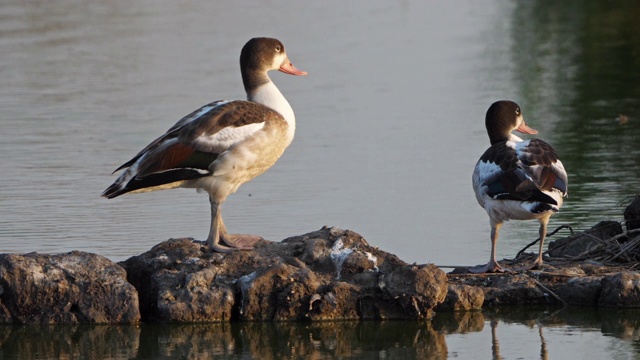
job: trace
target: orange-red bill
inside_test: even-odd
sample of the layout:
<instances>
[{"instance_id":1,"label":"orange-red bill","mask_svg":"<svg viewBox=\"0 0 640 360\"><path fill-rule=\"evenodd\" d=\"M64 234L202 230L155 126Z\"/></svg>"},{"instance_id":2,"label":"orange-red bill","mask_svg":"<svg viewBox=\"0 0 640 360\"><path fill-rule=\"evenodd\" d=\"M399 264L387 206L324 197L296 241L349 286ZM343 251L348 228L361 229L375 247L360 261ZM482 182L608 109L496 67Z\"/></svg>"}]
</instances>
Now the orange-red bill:
<instances>
[{"instance_id":1,"label":"orange-red bill","mask_svg":"<svg viewBox=\"0 0 640 360\"><path fill-rule=\"evenodd\" d=\"M286 60L286 61L282 63L279 69L282 72L288 74L302 76L307 75L307 72L305 71L300 70L293 66L290 61Z\"/></svg>"},{"instance_id":2,"label":"orange-red bill","mask_svg":"<svg viewBox=\"0 0 640 360\"><path fill-rule=\"evenodd\" d=\"M522 133L529 134L537 134L538 132L538 131L532 128L528 127L524 121L520 124L520 126L515 130Z\"/></svg>"}]
</instances>

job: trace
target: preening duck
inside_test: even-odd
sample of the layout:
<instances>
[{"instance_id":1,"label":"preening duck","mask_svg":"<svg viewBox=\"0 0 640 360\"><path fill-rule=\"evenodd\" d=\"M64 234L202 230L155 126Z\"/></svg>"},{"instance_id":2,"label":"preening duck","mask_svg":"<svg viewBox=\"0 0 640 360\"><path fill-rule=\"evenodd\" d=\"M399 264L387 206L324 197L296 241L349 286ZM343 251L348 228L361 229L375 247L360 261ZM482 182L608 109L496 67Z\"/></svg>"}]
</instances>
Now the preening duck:
<instances>
[{"instance_id":1,"label":"preening duck","mask_svg":"<svg viewBox=\"0 0 640 360\"><path fill-rule=\"evenodd\" d=\"M211 206L211 223L207 243L210 250L220 252L252 249L254 244L263 238L251 235L228 234L221 216L221 206L229 195L233 193L244 183L263 173L274 164L293 140L295 129L295 117L291 106L269 77L267 71L276 70L293 75L307 75L291 64L283 45L279 40L270 38L254 38L247 42L241 50L240 67L247 100L215 101L196 110L181 119L163 135L153 141L130 160L115 170L127 169L102 193L102 197L113 198L126 193L136 193L181 187L201 189L208 192Z\"/></svg>"},{"instance_id":2,"label":"preening duck","mask_svg":"<svg viewBox=\"0 0 640 360\"><path fill-rule=\"evenodd\" d=\"M527 269L532 269L543 264L542 250L550 217L559 210L563 203L563 197L567 196L568 177L563 165L552 146L539 139L524 140L512 134L513 130L528 134L537 134L536 130L526 126L520 107L514 101L497 101L491 105L486 114L485 122L491 145L480 158L475 167L472 179L477 202L485 209L490 218L492 247L489 264L470 268L469 271L476 273L505 271L496 260L496 248L499 231L505 221L536 219L540 222L539 234L540 238L538 258Z\"/></svg>"}]
</instances>

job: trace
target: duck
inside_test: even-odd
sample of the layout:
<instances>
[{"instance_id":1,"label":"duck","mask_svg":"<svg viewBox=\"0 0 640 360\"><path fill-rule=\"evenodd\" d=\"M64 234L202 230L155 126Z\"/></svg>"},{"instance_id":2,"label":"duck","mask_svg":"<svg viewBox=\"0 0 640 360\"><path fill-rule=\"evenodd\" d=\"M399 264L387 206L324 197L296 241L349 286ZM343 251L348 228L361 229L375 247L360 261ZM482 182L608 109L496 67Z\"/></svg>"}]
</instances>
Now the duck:
<instances>
[{"instance_id":1,"label":"duck","mask_svg":"<svg viewBox=\"0 0 640 360\"><path fill-rule=\"evenodd\" d=\"M267 72L275 70L291 75L304 76L308 73L293 66L281 41L273 38L251 38L243 47L240 56L240 69L247 100L218 100L205 105L183 117L164 134L151 142L128 161L113 172L124 171L100 196L111 199L121 195L177 188L192 188L208 194L211 208L211 220L209 234L206 240L207 249L213 252L226 253L238 250L251 250L257 242L263 240L261 236L244 234L229 234L223 221L221 207L229 195L235 192L243 184L262 174L276 163L294 138L296 123L292 107L270 78Z\"/></svg>"},{"instance_id":2,"label":"duck","mask_svg":"<svg viewBox=\"0 0 640 360\"><path fill-rule=\"evenodd\" d=\"M496 249L499 232L505 221L512 220L529 220L536 219L540 222L539 233L539 249L537 258L529 265L517 270L531 270L543 265L542 250L550 217L559 211L563 203L563 199L568 196L568 178L567 173L554 148L546 142L536 138L524 140L511 132L516 131L525 134L535 135L539 132L526 124L519 104L509 100L501 100L493 103L486 112L485 123L491 146L484 153L476 163L472 177L473 188L479 205L488 213L490 225L491 252L488 264L468 268L471 273L501 272L510 271L499 264L496 258Z\"/></svg>"}]
</instances>

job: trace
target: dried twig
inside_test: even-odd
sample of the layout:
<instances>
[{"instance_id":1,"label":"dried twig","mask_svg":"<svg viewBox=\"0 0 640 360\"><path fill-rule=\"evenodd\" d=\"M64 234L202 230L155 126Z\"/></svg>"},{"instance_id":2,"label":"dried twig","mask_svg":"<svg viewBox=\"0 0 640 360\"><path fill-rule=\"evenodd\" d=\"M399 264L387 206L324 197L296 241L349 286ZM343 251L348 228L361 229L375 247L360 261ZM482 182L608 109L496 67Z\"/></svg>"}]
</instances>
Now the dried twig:
<instances>
[{"instance_id":1,"label":"dried twig","mask_svg":"<svg viewBox=\"0 0 640 360\"><path fill-rule=\"evenodd\" d=\"M562 225L558 227L552 232L547 234L546 237L549 237L555 234L560 230L564 228L568 228L569 229L572 236L574 235L574 233L573 228L569 225ZM523 254L527 249L535 244L539 241L540 241L540 238L537 238L536 240L532 242L527 245L521 250L516 254L516 258Z\"/></svg>"},{"instance_id":2,"label":"dried twig","mask_svg":"<svg viewBox=\"0 0 640 360\"><path fill-rule=\"evenodd\" d=\"M563 304L563 307L569 306L569 304L559 296L539 281L533 277L527 275L530 279L534 281L535 284L550 295Z\"/></svg>"},{"instance_id":3,"label":"dried twig","mask_svg":"<svg viewBox=\"0 0 640 360\"><path fill-rule=\"evenodd\" d=\"M608 258L604 259L604 261L612 261L616 259L629 251L637 247L640 242L640 236L638 236L632 240L625 243L621 247L620 251L614 255Z\"/></svg>"}]
</instances>

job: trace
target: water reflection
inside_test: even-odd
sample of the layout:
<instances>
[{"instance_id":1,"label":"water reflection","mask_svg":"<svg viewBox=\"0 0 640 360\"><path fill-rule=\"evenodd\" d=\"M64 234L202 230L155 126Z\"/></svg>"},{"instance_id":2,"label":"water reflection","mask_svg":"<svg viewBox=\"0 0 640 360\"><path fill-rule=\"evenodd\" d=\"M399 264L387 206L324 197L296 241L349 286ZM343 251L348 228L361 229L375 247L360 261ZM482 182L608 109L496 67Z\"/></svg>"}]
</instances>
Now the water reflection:
<instances>
[{"instance_id":1,"label":"water reflection","mask_svg":"<svg viewBox=\"0 0 640 360\"><path fill-rule=\"evenodd\" d=\"M53 359L76 358L152 359L195 358L199 359L226 358L294 359L299 358L342 358L431 359L446 359L447 353L444 335L435 331L429 323L405 322L386 322L382 323L366 322L333 322L312 324L288 323L253 323L178 325L104 326L61 326L47 327L25 326L0 326L0 353L3 359L24 359L47 358Z\"/></svg>"},{"instance_id":2,"label":"water reflection","mask_svg":"<svg viewBox=\"0 0 640 360\"><path fill-rule=\"evenodd\" d=\"M235 358L286 359L303 358L324 358L445 359L450 357L473 358L490 356L495 359L510 358L558 358L569 353L556 345L571 346L572 336L586 333L597 334L589 343L575 344L592 354L611 353L613 347L628 354L637 354L640 337L638 310L626 311L571 309L558 310L513 308L490 311L443 313L437 315L432 321L422 322L395 321L375 322L267 323L230 323L177 325L163 324L128 326L0 326L0 354L3 359L19 359L110 358L114 359ZM533 333L524 343L517 338L519 332ZM474 334L484 334L486 328L490 328L490 338L476 338ZM462 343L455 340L461 336L465 338Z\"/></svg>"},{"instance_id":3,"label":"water reflection","mask_svg":"<svg viewBox=\"0 0 640 360\"><path fill-rule=\"evenodd\" d=\"M0 359L58 359L81 358L103 359L107 358L118 359L127 359L135 356L140 345L141 337L141 328L132 326L19 326L1 325L0 330Z\"/></svg>"},{"instance_id":4,"label":"water reflection","mask_svg":"<svg viewBox=\"0 0 640 360\"><path fill-rule=\"evenodd\" d=\"M575 308L558 309L505 308L473 313L476 318L471 322L472 326L465 328L453 318L462 314L439 314L433 321L436 331L442 332L443 328L450 332L446 339L450 357L507 359L512 358L541 359L572 357L576 354L583 354L588 358L629 358L638 353L638 344L640 337L637 332L638 322L628 320L637 318L639 314L637 310L622 311ZM481 333L489 333L490 337L480 337ZM463 323L469 323L469 318L464 318Z\"/></svg>"}]
</instances>

